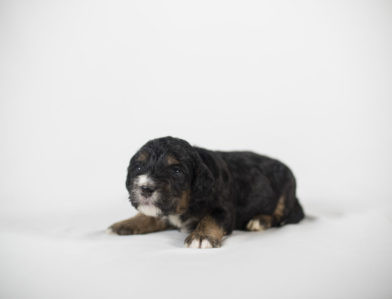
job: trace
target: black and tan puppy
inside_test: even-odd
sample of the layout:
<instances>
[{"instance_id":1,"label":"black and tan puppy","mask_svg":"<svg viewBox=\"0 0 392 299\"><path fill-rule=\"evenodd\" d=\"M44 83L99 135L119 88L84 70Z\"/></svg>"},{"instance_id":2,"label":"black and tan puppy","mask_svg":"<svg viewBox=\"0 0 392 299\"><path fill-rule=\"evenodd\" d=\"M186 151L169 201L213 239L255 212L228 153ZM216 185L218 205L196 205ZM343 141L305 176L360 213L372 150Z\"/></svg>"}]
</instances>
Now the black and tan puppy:
<instances>
[{"instance_id":1,"label":"black and tan puppy","mask_svg":"<svg viewBox=\"0 0 392 299\"><path fill-rule=\"evenodd\" d=\"M186 247L197 248L209 248L221 246L223 237L229 234L235 229L241 230L258 231L291 223L297 223L305 216L296 196L296 184L294 176L288 167L276 160L250 152L226 152L212 151L192 146L185 140L169 137L150 140L133 156L129 164L126 185L131 203L140 213L129 219L113 224L109 230L120 235L141 234L176 228L190 233L185 240Z\"/></svg>"}]
</instances>

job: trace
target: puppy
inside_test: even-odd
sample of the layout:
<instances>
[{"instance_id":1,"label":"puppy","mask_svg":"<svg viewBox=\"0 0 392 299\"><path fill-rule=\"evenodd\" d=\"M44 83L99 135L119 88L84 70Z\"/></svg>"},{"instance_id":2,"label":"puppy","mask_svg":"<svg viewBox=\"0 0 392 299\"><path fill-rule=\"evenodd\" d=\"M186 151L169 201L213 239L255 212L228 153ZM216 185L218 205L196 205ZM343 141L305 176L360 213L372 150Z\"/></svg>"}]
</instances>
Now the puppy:
<instances>
[{"instance_id":1,"label":"puppy","mask_svg":"<svg viewBox=\"0 0 392 299\"><path fill-rule=\"evenodd\" d=\"M192 146L186 141L171 137L165 137L148 141L130 160L126 182L130 202L140 213L129 219L116 223L109 227L109 231L121 235L142 234L176 228L189 233L185 241L185 246L193 248L215 248L221 246L223 237L230 234L234 230L260 231L290 223L297 223L304 218L304 213L296 196L296 184L294 176L288 167L276 160L250 152L230 152L212 151Z\"/></svg>"}]
</instances>

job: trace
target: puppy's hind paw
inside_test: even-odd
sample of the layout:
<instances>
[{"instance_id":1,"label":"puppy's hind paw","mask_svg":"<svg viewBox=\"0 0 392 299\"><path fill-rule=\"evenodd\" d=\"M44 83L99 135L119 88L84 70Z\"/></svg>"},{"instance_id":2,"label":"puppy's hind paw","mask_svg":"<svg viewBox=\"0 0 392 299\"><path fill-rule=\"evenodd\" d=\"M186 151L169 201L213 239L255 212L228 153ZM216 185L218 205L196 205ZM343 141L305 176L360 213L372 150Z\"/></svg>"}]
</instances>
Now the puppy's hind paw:
<instances>
[{"instance_id":1,"label":"puppy's hind paw","mask_svg":"<svg viewBox=\"0 0 392 299\"><path fill-rule=\"evenodd\" d=\"M253 219L249 221L246 228L250 231L262 231L266 229L266 227L262 224L260 223L259 219Z\"/></svg>"}]
</instances>

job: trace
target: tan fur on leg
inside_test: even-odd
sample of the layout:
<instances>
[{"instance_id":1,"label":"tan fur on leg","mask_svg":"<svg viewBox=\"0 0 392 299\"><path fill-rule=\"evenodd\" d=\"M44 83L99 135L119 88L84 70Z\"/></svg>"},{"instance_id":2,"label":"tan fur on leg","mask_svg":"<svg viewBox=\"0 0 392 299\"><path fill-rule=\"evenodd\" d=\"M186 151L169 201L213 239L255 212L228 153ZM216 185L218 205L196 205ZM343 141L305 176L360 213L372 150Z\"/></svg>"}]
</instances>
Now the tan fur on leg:
<instances>
[{"instance_id":1,"label":"tan fur on leg","mask_svg":"<svg viewBox=\"0 0 392 299\"><path fill-rule=\"evenodd\" d=\"M140 213L135 216L126 220L115 223L107 229L109 230L107 231L121 235L144 234L164 230L168 228L168 224L161 219L144 215Z\"/></svg>"}]
</instances>

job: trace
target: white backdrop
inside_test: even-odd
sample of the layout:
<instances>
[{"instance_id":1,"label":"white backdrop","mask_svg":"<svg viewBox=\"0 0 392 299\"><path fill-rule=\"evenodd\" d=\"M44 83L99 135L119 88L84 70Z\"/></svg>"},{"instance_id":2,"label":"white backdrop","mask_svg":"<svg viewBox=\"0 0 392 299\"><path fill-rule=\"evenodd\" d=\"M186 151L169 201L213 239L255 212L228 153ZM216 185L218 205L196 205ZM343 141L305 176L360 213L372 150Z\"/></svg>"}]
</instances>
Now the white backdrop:
<instances>
[{"instance_id":1,"label":"white backdrop","mask_svg":"<svg viewBox=\"0 0 392 299\"><path fill-rule=\"evenodd\" d=\"M391 183L392 149L391 113L392 89L392 6L390 1L125 1L2 1L0 7L0 208L10 220L23 212L38 218L52 211L89 209L98 202L123 212L96 220L104 229L108 224L130 214L124 185L127 164L132 154L149 139L169 135L183 138L194 144L211 149L228 150L247 149L279 158L292 168L298 180L298 192L305 209L316 215L323 207L337 213L341 207L356 209L360 203L373 208L388 203L392 198Z\"/></svg>"}]
</instances>

